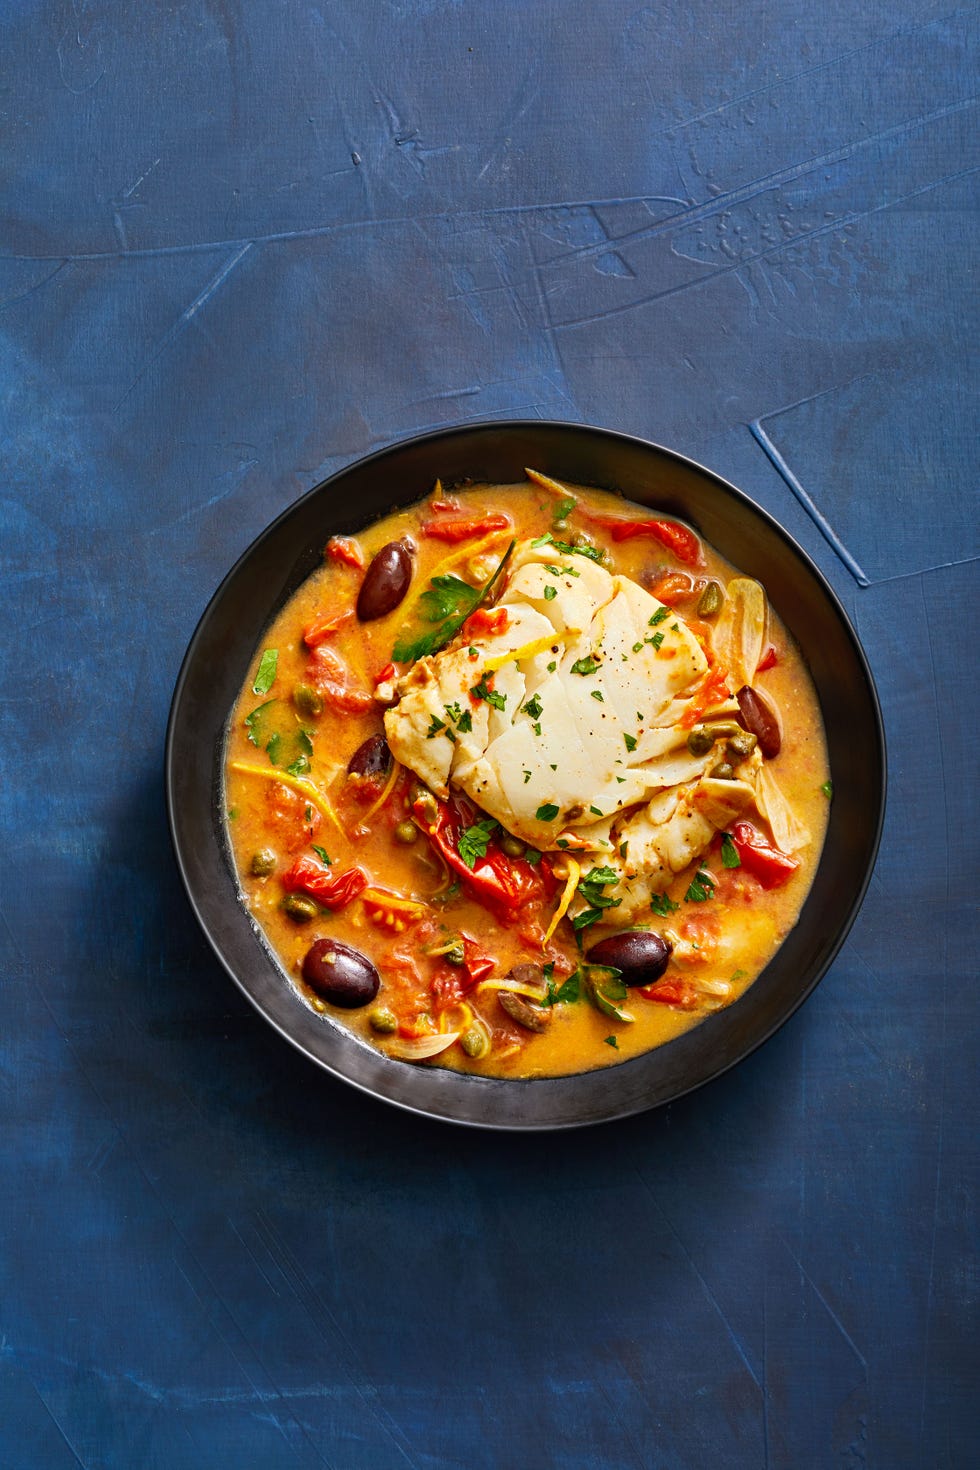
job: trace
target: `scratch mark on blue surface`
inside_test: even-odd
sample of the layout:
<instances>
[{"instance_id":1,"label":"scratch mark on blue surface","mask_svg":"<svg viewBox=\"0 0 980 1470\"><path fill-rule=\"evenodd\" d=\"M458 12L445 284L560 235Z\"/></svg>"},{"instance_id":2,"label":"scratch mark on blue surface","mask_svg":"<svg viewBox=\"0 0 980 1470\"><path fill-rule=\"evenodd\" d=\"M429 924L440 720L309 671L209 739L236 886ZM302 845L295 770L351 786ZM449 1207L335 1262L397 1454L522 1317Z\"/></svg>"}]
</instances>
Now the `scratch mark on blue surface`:
<instances>
[{"instance_id":1,"label":"scratch mark on blue surface","mask_svg":"<svg viewBox=\"0 0 980 1470\"><path fill-rule=\"evenodd\" d=\"M746 1351L726 1314L711 1289L670 1218L664 1211L654 1191L638 1169L633 1170L671 1234L695 1275L708 1302L721 1321L739 1358L742 1362L752 1381L765 1400L765 1392L764 1384L752 1366Z\"/></svg>"},{"instance_id":2,"label":"scratch mark on blue surface","mask_svg":"<svg viewBox=\"0 0 980 1470\"><path fill-rule=\"evenodd\" d=\"M85 1463L69 1439L61 1424L36 1385L32 1381L32 1386L38 1398L55 1427L62 1440L72 1455L76 1463L83 1470L87 1470Z\"/></svg>"},{"instance_id":3,"label":"scratch mark on blue surface","mask_svg":"<svg viewBox=\"0 0 980 1470\"><path fill-rule=\"evenodd\" d=\"M842 1338L847 1344L867 1374L868 1362L828 1302L785 1239L780 1236L780 1242L794 1263L803 1279L817 1298Z\"/></svg>"},{"instance_id":4,"label":"scratch mark on blue surface","mask_svg":"<svg viewBox=\"0 0 980 1470\"><path fill-rule=\"evenodd\" d=\"M253 248L253 242L246 242L233 252L198 295L180 315L160 341L147 362L114 406L114 412L118 411L156 362L201 310L213 297L216 292L241 263Z\"/></svg>"},{"instance_id":5,"label":"scratch mark on blue surface","mask_svg":"<svg viewBox=\"0 0 980 1470\"><path fill-rule=\"evenodd\" d=\"M536 60L527 70L518 87L495 132L485 161L476 175L476 182L481 181L492 165L509 145L511 132L525 115L539 95L539 89L532 87L532 83L538 68Z\"/></svg>"},{"instance_id":6,"label":"scratch mark on blue surface","mask_svg":"<svg viewBox=\"0 0 980 1470\"><path fill-rule=\"evenodd\" d=\"M766 455L807 512L828 543L861 586L868 587L871 581L826 518L818 508L773 442L762 427L761 421L757 419L748 424L750 431Z\"/></svg>"},{"instance_id":7,"label":"scratch mark on blue surface","mask_svg":"<svg viewBox=\"0 0 980 1470\"><path fill-rule=\"evenodd\" d=\"M16 295L8 298L0 304L0 312L27 299L42 289L71 267L72 262L67 258L60 260L54 269L33 285Z\"/></svg>"},{"instance_id":8,"label":"scratch mark on blue surface","mask_svg":"<svg viewBox=\"0 0 980 1470\"><path fill-rule=\"evenodd\" d=\"M326 1320L335 1336L343 1343L351 1360L356 1363L357 1355L336 1317L308 1277L286 1243L264 1211L256 1210L253 1215L257 1232L270 1257L278 1268L296 1300L318 1330L322 1330L322 1319ZM414 1458L399 1426L390 1416L380 1399L376 1386L364 1376L355 1375L345 1366L345 1373L353 1388L393 1445L413 1470L419 1470L418 1462Z\"/></svg>"},{"instance_id":9,"label":"scratch mark on blue surface","mask_svg":"<svg viewBox=\"0 0 980 1470\"><path fill-rule=\"evenodd\" d=\"M868 52L883 49L892 41L906 38L951 22L959 17L970 18L973 14L973 8L955 10L940 18L933 18L920 24L900 28L863 45L841 53L825 62L778 79L776 83L768 83L731 98L715 107L689 117L666 130L666 135L671 137L684 129L731 109L735 109L761 95L770 94L785 87L794 86Z\"/></svg>"}]
</instances>

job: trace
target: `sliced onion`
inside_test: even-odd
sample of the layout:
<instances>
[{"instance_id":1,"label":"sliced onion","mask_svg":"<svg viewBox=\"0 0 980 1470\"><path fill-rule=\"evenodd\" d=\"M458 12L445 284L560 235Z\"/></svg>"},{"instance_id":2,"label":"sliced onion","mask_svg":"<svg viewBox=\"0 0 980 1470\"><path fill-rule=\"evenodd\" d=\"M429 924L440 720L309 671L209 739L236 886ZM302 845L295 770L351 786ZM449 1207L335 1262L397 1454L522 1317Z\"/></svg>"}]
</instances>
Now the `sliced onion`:
<instances>
[{"instance_id":1,"label":"sliced onion","mask_svg":"<svg viewBox=\"0 0 980 1470\"><path fill-rule=\"evenodd\" d=\"M400 1059L411 1061L423 1061L446 1050L458 1040L462 1032L456 1031L436 1034L416 1039L399 1039L390 1043L387 1048L387 1055Z\"/></svg>"},{"instance_id":2,"label":"sliced onion","mask_svg":"<svg viewBox=\"0 0 980 1470\"><path fill-rule=\"evenodd\" d=\"M786 855L792 855L810 843L811 835L807 826L796 815L787 801L769 767L763 764L758 771L756 782L756 804L761 814L769 824L776 846Z\"/></svg>"},{"instance_id":3,"label":"sliced onion","mask_svg":"<svg viewBox=\"0 0 980 1470\"><path fill-rule=\"evenodd\" d=\"M694 982L699 990L709 995L725 998L731 994L731 985L729 981L717 979L701 978Z\"/></svg>"},{"instance_id":4,"label":"sliced onion","mask_svg":"<svg viewBox=\"0 0 980 1470\"><path fill-rule=\"evenodd\" d=\"M762 656L767 617L766 595L760 583L748 578L735 578L727 586L725 603L717 620L714 638L716 650L722 664L732 676L735 687L751 684Z\"/></svg>"},{"instance_id":5,"label":"sliced onion","mask_svg":"<svg viewBox=\"0 0 980 1470\"><path fill-rule=\"evenodd\" d=\"M540 1002L544 1001L547 997L547 991L545 987L537 987L517 981L505 979L490 979L480 983L478 988L481 992L487 990L508 992Z\"/></svg>"}]
</instances>

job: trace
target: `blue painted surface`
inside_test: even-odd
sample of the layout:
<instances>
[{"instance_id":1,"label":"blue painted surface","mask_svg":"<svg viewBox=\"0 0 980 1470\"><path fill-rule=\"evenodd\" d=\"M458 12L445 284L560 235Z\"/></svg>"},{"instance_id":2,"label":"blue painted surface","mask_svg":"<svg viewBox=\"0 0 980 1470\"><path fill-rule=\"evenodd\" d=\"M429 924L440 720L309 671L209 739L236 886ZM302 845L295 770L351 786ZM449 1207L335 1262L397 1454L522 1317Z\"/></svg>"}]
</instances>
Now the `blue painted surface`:
<instances>
[{"instance_id":1,"label":"blue painted surface","mask_svg":"<svg viewBox=\"0 0 980 1470\"><path fill-rule=\"evenodd\" d=\"M975 318L967 266L977 227L976 9L921 1L638 4L636 0L321 0L321 4L7 2L0 258L0 531L6 684L0 715L5 851L0 877L0 1158L0 1464L6 1467L607 1467L959 1467L975 1463L977 692L967 665L976 621ZM858 626L880 684L891 754L891 802L878 872L850 941L812 1001L763 1051L711 1088L656 1115L558 1139L471 1136L396 1114L304 1066L251 1012L209 955L180 890L165 831L160 769L167 704L185 644L215 584L256 533L300 492L360 453L429 426L507 415L579 418L659 439L726 473L784 522L830 577ZM806 507L825 519L849 570Z\"/></svg>"}]
</instances>

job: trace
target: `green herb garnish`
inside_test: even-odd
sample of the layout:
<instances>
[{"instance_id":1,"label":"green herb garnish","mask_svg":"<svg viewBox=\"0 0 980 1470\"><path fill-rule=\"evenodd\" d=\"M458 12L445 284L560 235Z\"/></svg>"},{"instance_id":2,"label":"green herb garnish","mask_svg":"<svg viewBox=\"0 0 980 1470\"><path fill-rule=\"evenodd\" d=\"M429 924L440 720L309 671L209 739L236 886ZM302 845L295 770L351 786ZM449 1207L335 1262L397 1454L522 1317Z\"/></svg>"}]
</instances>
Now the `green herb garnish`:
<instances>
[{"instance_id":1,"label":"green herb garnish","mask_svg":"<svg viewBox=\"0 0 980 1470\"><path fill-rule=\"evenodd\" d=\"M470 869L474 867L477 859L485 857L489 840L500 824L491 818L487 818L467 829L460 837L458 844L459 856Z\"/></svg>"},{"instance_id":2,"label":"green herb garnish","mask_svg":"<svg viewBox=\"0 0 980 1470\"><path fill-rule=\"evenodd\" d=\"M685 895L685 902L705 902L714 896L715 883L710 874L703 870L698 870L691 882Z\"/></svg>"},{"instance_id":3,"label":"green herb garnish","mask_svg":"<svg viewBox=\"0 0 980 1470\"><path fill-rule=\"evenodd\" d=\"M448 574L431 579L431 587L419 598L419 606L425 621L438 625L429 631L414 635L403 635L396 643L391 657L397 662L411 662L440 650L459 632L464 622L487 598L503 571L512 554L516 543L512 541L491 576L481 588L474 587L455 576Z\"/></svg>"},{"instance_id":4,"label":"green herb garnish","mask_svg":"<svg viewBox=\"0 0 980 1470\"><path fill-rule=\"evenodd\" d=\"M598 661L591 654L574 662L571 667L571 672L578 675L583 676L590 675L597 671L600 666Z\"/></svg>"},{"instance_id":5,"label":"green herb garnish","mask_svg":"<svg viewBox=\"0 0 980 1470\"><path fill-rule=\"evenodd\" d=\"M554 600L557 596L557 588L554 586L549 584L544 589L544 600L549 601Z\"/></svg>"},{"instance_id":6,"label":"green herb garnish","mask_svg":"<svg viewBox=\"0 0 980 1470\"><path fill-rule=\"evenodd\" d=\"M631 753L636 750L637 741L636 737L624 732L623 738L627 751Z\"/></svg>"},{"instance_id":7,"label":"green herb garnish","mask_svg":"<svg viewBox=\"0 0 980 1470\"><path fill-rule=\"evenodd\" d=\"M482 700L497 709L503 711L506 704L506 695L497 692L489 687L486 673L484 673L477 685L473 686L469 691L472 696Z\"/></svg>"},{"instance_id":8,"label":"green herb garnish","mask_svg":"<svg viewBox=\"0 0 980 1470\"><path fill-rule=\"evenodd\" d=\"M604 1038L604 1043L615 1049L618 1049L618 1040L613 1034Z\"/></svg>"},{"instance_id":9,"label":"green herb garnish","mask_svg":"<svg viewBox=\"0 0 980 1470\"><path fill-rule=\"evenodd\" d=\"M261 657L253 686L253 693L260 695L268 692L275 680L278 662L278 649L265 649Z\"/></svg>"},{"instance_id":10,"label":"green herb garnish","mask_svg":"<svg viewBox=\"0 0 980 1470\"><path fill-rule=\"evenodd\" d=\"M551 803L545 803L538 808L535 814L537 820L544 822L550 822L558 816L560 809L558 805Z\"/></svg>"},{"instance_id":11,"label":"green herb garnish","mask_svg":"<svg viewBox=\"0 0 980 1470\"><path fill-rule=\"evenodd\" d=\"M833 795L833 782L829 779L821 784L820 789L823 795L829 799L832 799Z\"/></svg>"},{"instance_id":12,"label":"green herb garnish","mask_svg":"<svg viewBox=\"0 0 980 1470\"><path fill-rule=\"evenodd\" d=\"M732 838L729 833L724 833L722 839L721 854L723 866L727 869L735 869L741 867L741 860Z\"/></svg>"},{"instance_id":13,"label":"green herb garnish","mask_svg":"<svg viewBox=\"0 0 980 1470\"><path fill-rule=\"evenodd\" d=\"M312 849L326 866L332 866L332 860L324 847L312 843Z\"/></svg>"},{"instance_id":14,"label":"green herb garnish","mask_svg":"<svg viewBox=\"0 0 980 1470\"><path fill-rule=\"evenodd\" d=\"M654 627L666 619L669 614L668 609L664 606L660 606L648 620L648 626Z\"/></svg>"},{"instance_id":15,"label":"green herb garnish","mask_svg":"<svg viewBox=\"0 0 980 1470\"><path fill-rule=\"evenodd\" d=\"M679 904L673 901L665 892L651 895L650 905L651 909L661 917L667 917L672 913L678 910Z\"/></svg>"}]
</instances>

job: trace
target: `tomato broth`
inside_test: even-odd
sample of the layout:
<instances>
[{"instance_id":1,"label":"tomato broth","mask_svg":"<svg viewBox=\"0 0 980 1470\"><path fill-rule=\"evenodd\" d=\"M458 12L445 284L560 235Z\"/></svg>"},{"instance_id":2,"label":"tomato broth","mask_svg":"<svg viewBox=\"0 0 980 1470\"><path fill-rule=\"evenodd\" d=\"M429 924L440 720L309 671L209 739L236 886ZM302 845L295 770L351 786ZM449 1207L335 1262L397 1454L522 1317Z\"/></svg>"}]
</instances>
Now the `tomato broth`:
<instances>
[{"instance_id":1,"label":"tomato broth","mask_svg":"<svg viewBox=\"0 0 980 1470\"><path fill-rule=\"evenodd\" d=\"M683 524L603 491L536 477L518 485L465 484L393 513L352 538L330 538L321 563L268 627L228 722L225 765L227 834L244 902L288 980L317 1012L403 1064L437 1065L486 1076L557 1076L611 1065L665 1043L742 995L797 921L819 859L831 794L825 741L815 691L798 649L758 589ZM632 647L638 658L690 657L699 672L678 693L679 663L655 665L671 683L674 745L632 768L624 751L601 775L613 797L573 790L572 766L591 757L581 718L553 733L569 752L539 766L568 792L561 812L531 759L522 783L492 740L471 758L460 753L489 719L506 751L519 710L529 750L541 732L544 697L500 693L521 667L559 700L588 694L597 720L611 718L609 649L556 666L577 629L494 654L518 616L555 619L594 582L600 604L609 575L642 630ZM470 660L473 684L460 696L432 706L432 687ZM458 762L459 777L420 779L436 758ZM495 796L484 808L471 768L486 771ZM639 723L624 745L654 737L658 751L669 739ZM661 854L654 878L629 855L633 850ZM610 814L621 787L643 796ZM516 811L526 785L526 815L504 821L493 813ZM705 793L698 832L684 824ZM691 859L667 873L664 852ZM516 601L516 586L545 588ZM665 791L673 761L682 778ZM752 647L747 673L735 666ZM392 758L392 744L414 763Z\"/></svg>"}]
</instances>

